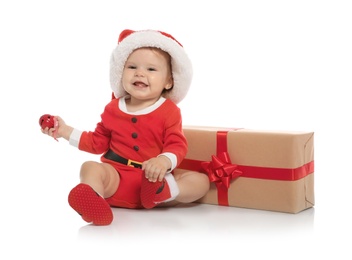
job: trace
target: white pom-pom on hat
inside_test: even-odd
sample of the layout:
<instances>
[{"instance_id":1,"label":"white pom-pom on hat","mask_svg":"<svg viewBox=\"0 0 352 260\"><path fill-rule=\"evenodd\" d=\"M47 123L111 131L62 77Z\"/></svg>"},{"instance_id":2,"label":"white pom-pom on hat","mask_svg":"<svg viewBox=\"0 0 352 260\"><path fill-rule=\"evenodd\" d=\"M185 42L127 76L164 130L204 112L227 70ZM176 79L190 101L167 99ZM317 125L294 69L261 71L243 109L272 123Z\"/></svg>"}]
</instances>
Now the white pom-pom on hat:
<instances>
[{"instance_id":1,"label":"white pom-pom on hat","mask_svg":"<svg viewBox=\"0 0 352 260\"><path fill-rule=\"evenodd\" d=\"M112 53L110 63L110 82L113 93L116 98L123 96L127 94L122 85L122 73L126 62L130 54L135 50L142 47L154 47L159 48L168 53L171 57L172 75L173 75L174 85L172 89L166 93L165 98L170 99L177 104L186 96L191 84L193 72L191 62L186 53L182 45L172 36L164 32L153 30L147 30L135 31L127 29L122 31L119 37L118 44Z\"/></svg>"}]
</instances>

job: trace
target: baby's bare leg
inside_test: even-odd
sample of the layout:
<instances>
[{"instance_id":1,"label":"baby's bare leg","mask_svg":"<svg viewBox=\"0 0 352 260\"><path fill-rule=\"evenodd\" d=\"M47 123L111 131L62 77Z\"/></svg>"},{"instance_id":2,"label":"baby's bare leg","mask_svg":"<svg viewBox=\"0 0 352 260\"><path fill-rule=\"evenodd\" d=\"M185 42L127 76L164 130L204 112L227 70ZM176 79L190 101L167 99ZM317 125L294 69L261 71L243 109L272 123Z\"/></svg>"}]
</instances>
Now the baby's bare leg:
<instances>
[{"instance_id":1,"label":"baby's bare leg","mask_svg":"<svg viewBox=\"0 0 352 260\"><path fill-rule=\"evenodd\" d=\"M183 203L190 203L195 201L199 199L205 195L208 191L210 187L210 184L208 176L206 174L198 172L182 170L177 169L174 174L175 179L177 183L180 192L178 196L176 197L176 201Z\"/></svg>"},{"instance_id":2,"label":"baby's bare leg","mask_svg":"<svg viewBox=\"0 0 352 260\"><path fill-rule=\"evenodd\" d=\"M113 195L116 191L119 185L120 179L119 175L115 169L110 165L106 163L100 163L92 161L87 161L81 165L80 176L81 183L85 183L92 187L95 191L101 195L102 197L107 198Z\"/></svg>"}]
</instances>

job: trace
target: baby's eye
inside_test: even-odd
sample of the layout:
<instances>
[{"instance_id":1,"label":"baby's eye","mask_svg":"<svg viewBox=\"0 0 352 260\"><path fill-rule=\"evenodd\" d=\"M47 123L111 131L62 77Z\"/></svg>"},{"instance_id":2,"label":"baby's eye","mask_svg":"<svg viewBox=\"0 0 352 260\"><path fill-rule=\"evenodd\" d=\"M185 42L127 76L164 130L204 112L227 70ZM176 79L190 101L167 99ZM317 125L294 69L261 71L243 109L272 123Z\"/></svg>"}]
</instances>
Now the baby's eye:
<instances>
[{"instance_id":1,"label":"baby's eye","mask_svg":"<svg viewBox=\"0 0 352 260\"><path fill-rule=\"evenodd\" d=\"M149 71L156 71L156 69L154 68L148 68Z\"/></svg>"},{"instance_id":2,"label":"baby's eye","mask_svg":"<svg viewBox=\"0 0 352 260\"><path fill-rule=\"evenodd\" d=\"M136 69L136 66L133 66L131 65L126 68L130 69Z\"/></svg>"}]
</instances>

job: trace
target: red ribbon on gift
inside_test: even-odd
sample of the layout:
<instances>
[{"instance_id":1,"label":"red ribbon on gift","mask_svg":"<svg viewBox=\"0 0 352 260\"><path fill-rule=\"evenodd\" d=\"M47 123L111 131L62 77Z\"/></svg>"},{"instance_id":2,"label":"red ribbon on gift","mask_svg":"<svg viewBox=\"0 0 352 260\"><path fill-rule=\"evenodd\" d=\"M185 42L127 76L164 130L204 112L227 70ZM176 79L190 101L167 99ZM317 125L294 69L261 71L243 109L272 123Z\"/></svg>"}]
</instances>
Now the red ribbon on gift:
<instances>
[{"instance_id":1,"label":"red ribbon on gift","mask_svg":"<svg viewBox=\"0 0 352 260\"><path fill-rule=\"evenodd\" d=\"M210 182L214 182L217 188L218 194L218 199L219 205L224 205L228 206L228 190L230 186L230 181L235 178L236 178L242 174L242 171L238 170L238 166L236 164L232 164L230 160L229 154L227 152L223 152L217 156L212 155L212 161L208 162L202 162L201 164L203 168L208 175Z\"/></svg>"},{"instance_id":2,"label":"red ribbon on gift","mask_svg":"<svg viewBox=\"0 0 352 260\"><path fill-rule=\"evenodd\" d=\"M290 181L295 181L307 176L309 174L314 172L314 160L294 169L248 166L232 164L227 149L227 135L228 131L217 131L217 145L216 156L212 154L212 160L208 162L190 159L184 159L178 167L178 168L207 173L210 181L215 183L218 194L218 204L221 205L228 206L228 190L232 180L240 176L243 177L275 180Z\"/></svg>"},{"instance_id":3,"label":"red ribbon on gift","mask_svg":"<svg viewBox=\"0 0 352 260\"><path fill-rule=\"evenodd\" d=\"M208 175L211 182L219 183L221 185L225 185L227 189L228 188L229 188L231 180L241 175L242 171L237 170L238 166L236 164L232 164L230 160L229 155L226 151L218 156L212 156L212 161L208 162L203 162L201 163L203 168Z\"/></svg>"}]
</instances>

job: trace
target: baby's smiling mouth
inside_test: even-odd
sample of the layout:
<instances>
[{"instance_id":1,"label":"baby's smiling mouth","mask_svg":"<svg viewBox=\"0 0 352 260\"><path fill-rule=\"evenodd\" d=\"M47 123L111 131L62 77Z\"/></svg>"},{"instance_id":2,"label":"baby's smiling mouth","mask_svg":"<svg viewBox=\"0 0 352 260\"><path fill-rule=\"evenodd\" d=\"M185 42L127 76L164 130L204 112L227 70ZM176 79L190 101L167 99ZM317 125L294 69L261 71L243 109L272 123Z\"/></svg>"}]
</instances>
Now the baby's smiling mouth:
<instances>
[{"instance_id":1,"label":"baby's smiling mouth","mask_svg":"<svg viewBox=\"0 0 352 260\"><path fill-rule=\"evenodd\" d=\"M148 87L148 85L140 81L137 81L133 83L134 86L142 88L147 87Z\"/></svg>"}]
</instances>

